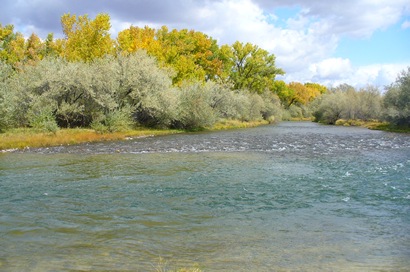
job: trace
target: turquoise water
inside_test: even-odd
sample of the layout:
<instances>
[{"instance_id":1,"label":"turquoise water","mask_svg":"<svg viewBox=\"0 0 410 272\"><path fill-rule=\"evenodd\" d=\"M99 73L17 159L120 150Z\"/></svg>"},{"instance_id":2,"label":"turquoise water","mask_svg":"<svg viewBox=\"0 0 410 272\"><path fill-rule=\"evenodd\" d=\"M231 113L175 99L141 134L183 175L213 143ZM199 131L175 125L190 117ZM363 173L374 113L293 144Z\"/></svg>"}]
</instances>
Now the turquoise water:
<instances>
[{"instance_id":1,"label":"turquoise water","mask_svg":"<svg viewBox=\"0 0 410 272\"><path fill-rule=\"evenodd\" d=\"M301 122L285 122L278 125L240 130L146 138L115 142L29 150L20 152L0 154L0 271L155 271L161 261L163 268L198 267L205 271L378 271L410 270L410 136L356 128L333 127Z\"/></svg>"}]
</instances>

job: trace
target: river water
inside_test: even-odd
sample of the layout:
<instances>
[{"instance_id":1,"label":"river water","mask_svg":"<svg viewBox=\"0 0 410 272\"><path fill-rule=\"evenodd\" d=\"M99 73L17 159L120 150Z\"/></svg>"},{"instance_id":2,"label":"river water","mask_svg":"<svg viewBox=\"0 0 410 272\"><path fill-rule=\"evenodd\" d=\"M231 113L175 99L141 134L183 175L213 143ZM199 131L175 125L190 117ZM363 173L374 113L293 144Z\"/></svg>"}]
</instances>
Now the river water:
<instances>
[{"instance_id":1,"label":"river water","mask_svg":"<svg viewBox=\"0 0 410 272\"><path fill-rule=\"evenodd\" d=\"M19 152L0 154L0 271L161 271L183 267L198 267L203 271L393 271L410 269L410 135L373 131L361 128L324 126L308 122L284 122L279 124L250 129L165 136L114 142L27 150Z\"/></svg>"}]
</instances>

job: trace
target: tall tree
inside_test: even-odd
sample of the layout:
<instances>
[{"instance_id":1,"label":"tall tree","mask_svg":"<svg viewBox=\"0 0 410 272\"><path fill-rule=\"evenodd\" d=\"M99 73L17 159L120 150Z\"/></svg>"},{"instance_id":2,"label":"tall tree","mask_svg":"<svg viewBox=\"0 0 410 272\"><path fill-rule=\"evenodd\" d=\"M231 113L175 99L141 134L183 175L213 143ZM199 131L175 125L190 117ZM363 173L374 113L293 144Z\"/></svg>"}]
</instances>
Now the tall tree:
<instances>
[{"instance_id":1,"label":"tall tree","mask_svg":"<svg viewBox=\"0 0 410 272\"><path fill-rule=\"evenodd\" d=\"M215 40L205 34L204 33L186 29L169 31L167 27L164 26L156 32L156 38L161 44L161 50L153 53L158 59L174 69L177 73L173 79L173 83L179 85L186 80L198 80L202 81L212 79L220 75L222 68L222 62L218 57L219 48Z\"/></svg>"},{"instance_id":2,"label":"tall tree","mask_svg":"<svg viewBox=\"0 0 410 272\"><path fill-rule=\"evenodd\" d=\"M153 55L153 53L158 51L160 47L160 43L155 37L155 33L156 33L155 29L146 26L143 28L132 26L129 28L119 32L117 37L117 41L118 45L120 51L124 53L132 53L138 50L142 49L146 50L148 54Z\"/></svg>"},{"instance_id":3,"label":"tall tree","mask_svg":"<svg viewBox=\"0 0 410 272\"><path fill-rule=\"evenodd\" d=\"M122 31L118 34L117 41L121 52L131 53L141 49L146 50L148 54L155 57L161 65L172 68L175 72L173 79L173 83L180 86L184 80L195 80L204 81L218 77L222 70L222 62L218 57L218 52L219 48L216 41L201 32L186 29L178 30L170 30L164 26L157 30L147 27L142 28L131 26L130 28Z\"/></svg>"},{"instance_id":4,"label":"tall tree","mask_svg":"<svg viewBox=\"0 0 410 272\"><path fill-rule=\"evenodd\" d=\"M249 43L244 44L237 41L231 46L225 45L221 48L221 52L225 55L223 57L228 64L224 67L230 69L229 74L229 78L233 83L235 89L247 89L252 92L263 93L264 91L272 86L276 76L285 74L283 70L275 66L275 56L267 51Z\"/></svg>"},{"instance_id":5,"label":"tall tree","mask_svg":"<svg viewBox=\"0 0 410 272\"><path fill-rule=\"evenodd\" d=\"M62 28L66 38L64 49L64 57L70 61L83 61L88 62L93 60L93 59L102 57L105 55L112 54L114 50L114 42L111 38L109 32L111 27L109 14L98 14L94 20L90 20L87 15L79 16L67 14L64 14L61 19Z\"/></svg>"},{"instance_id":6,"label":"tall tree","mask_svg":"<svg viewBox=\"0 0 410 272\"><path fill-rule=\"evenodd\" d=\"M40 60L44 57L45 50L44 49L44 45L40 38L35 34L34 33L29 36L26 42L25 55L26 62L34 64L35 63Z\"/></svg>"},{"instance_id":7,"label":"tall tree","mask_svg":"<svg viewBox=\"0 0 410 272\"><path fill-rule=\"evenodd\" d=\"M22 63L25 57L25 40L23 35L18 32L14 32L14 25L7 25L3 28L0 23L0 60L2 60L16 68Z\"/></svg>"}]
</instances>

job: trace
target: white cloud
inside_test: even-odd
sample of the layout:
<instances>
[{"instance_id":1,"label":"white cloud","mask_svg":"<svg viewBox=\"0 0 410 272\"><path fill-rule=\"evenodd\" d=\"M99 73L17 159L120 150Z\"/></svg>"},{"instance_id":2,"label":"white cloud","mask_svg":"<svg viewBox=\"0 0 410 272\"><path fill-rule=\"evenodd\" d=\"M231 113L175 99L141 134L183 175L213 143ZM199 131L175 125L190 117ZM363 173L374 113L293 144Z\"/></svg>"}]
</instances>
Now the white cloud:
<instances>
[{"instance_id":1,"label":"white cloud","mask_svg":"<svg viewBox=\"0 0 410 272\"><path fill-rule=\"evenodd\" d=\"M277 65L288 73L283 78L287 81L315 81L326 85L330 84L347 83L353 85L372 83L379 85L391 83L399 71L405 68L405 64L376 64L358 68L348 58L335 58L334 54L340 40L346 36L356 39L369 38L375 30L385 29L401 20L410 13L410 2L406 0L347 0L343 1L305 0L165 0L150 0L128 1L124 0L71 2L63 0L54 0L52 5L46 0L25 1L5 0L0 11L3 25L10 23L15 25L18 31L31 32L24 35L30 35L32 30L42 37L53 31L57 37L61 28L59 19L62 14L69 12L79 15L88 14L93 17L100 12L110 13L112 26L111 32L113 39L118 32L132 25L142 27L147 25L156 29L165 24L170 28L187 28L204 32L218 40L219 44L232 43L236 41L251 42L275 54ZM277 7L290 7L300 13L286 21L278 20ZM403 29L410 28L410 23L407 19L401 25ZM44 9L35 8L43 5Z\"/></svg>"},{"instance_id":2,"label":"white cloud","mask_svg":"<svg viewBox=\"0 0 410 272\"><path fill-rule=\"evenodd\" d=\"M230 44L238 40L242 42L250 42L258 45L262 48L274 53L277 58L277 65L282 68L288 73L296 72L310 63L329 56L336 48L338 39L335 35L325 35L322 24L312 22L304 17L293 18L288 21L290 27L286 28L278 27L271 23L275 15L267 13L252 1L248 0L223 0L218 2L213 2L206 6L197 9L199 30L203 31L215 38L222 44L226 43Z\"/></svg>"},{"instance_id":3,"label":"white cloud","mask_svg":"<svg viewBox=\"0 0 410 272\"><path fill-rule=\"evenodd\" d=\"M410 21L406 20L406 21L402 23L401 27L402 29L406 29L410 28Z\"/></svg>"},{"instance_id":4,"label":"white cloud","mask_svg":"<svg viewBox=\"0 0 410 272\"><path fill-rule=\"evenodd\" d=\"M244 42L251 42L264 48L268 45L267 38L270 35L274 35L277 30L275 27L267 22L268 17L264 14L263 10L250 0L239 0L235 1L231 0L223 0L221 1L209 2L209 4L198 8L196 12L199 15L195 23L199 28L201 30L216 38L222 43L226 43L230 44L238 40Z\"/></svg>"},{"instance_id":5,"label":"white cloud","mask_svg":"<svg viewBox=\"0 0 410 272\"><path fill-rule=\"evenodd\" d=\"M363 66L359 67L352 78L355 81L356 85L371 84L378 86L384 86L389 85L395 81L398 75L401 71L405 70L408 64L372 64L374 65Z\"/></svg>"},{"instance_id":6,"label":"white cloud","mask_svg":"<svg viewBox=\"0 0 410 272\"><path fill-rule=\"evenodd\" d=\"M310 65L309 69L312 73L313 77L316 77L320 79L325 80L340 78L344 78L351 74L352 70L352 67L349 59L337 58L329 58L317 63Z\"/></svg>"},{"instance_id":7,"label":"white cloud","mask_svg":"<svg viewBox=\"0 0 410 272\"><path fill-rule=\"evenodd\" d=\"M297 6L302 8L300 16L308 18L314 18L327 28L327 34L346 35L358 38L367 38L375 31L379 29L384 29L398 22L403 15L410 14L410 2L407 0L355 0L335 1L313 0L278 0L274 1L264 0L254 0L265 8L273 9L284 6Z\"/></svg>"},{"instance_id":8,"label":"white cloud","mask_svg":"<svg viewBox=\"0 0 410 272\"><path fill-rule=\"evenodd\" d=\"M341 84L346 83L357 88L361 88L367 85L372 85L380 88L381 89L395 81L398 74L409 65L404 63L400 64L377 64L354 67L348 59L331 58L312 65L307 70L297 72L303 75L297 75L302 78L304 74L306 79L310 79L315 82L331 87L335 87Z\"/></svg>"}]
</instances>

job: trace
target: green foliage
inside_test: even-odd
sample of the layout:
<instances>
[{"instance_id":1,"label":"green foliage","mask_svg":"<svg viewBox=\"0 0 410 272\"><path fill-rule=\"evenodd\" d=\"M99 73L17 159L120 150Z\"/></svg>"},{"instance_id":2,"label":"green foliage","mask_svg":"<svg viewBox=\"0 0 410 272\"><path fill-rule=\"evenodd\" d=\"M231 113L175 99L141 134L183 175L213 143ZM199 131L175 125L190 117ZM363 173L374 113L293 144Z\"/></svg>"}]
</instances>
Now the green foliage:
<instances>
[{"instance_id":1,"label":"green foliage","mask_svg":"<svg viewBox=\"0 0 410 272\"><path fill-rule=\"evenodd\" d=\"M338 119L343 118L343 115L346 108L347 103L345 94L340 91L336 91L338 92L333 92L325 95L321 97L318 101L318 105L316 110L313 114L315 118L315 121L330 124L335 124Z\"/></svg>"},{"instance_id":2,"label":"green foliage","mask_svg":"<svg viewBox=\"0 0 410 272\"><path fill-rule=\"evenodd\" d=\"M62 59L47 58L35 66L28 66L15 78L18 83L18 90L22 105L31 104L37 95L44 101L52 101L54 107L53 112L55 113L58 124L63 127L67 127L88 126L92 121L94 116L100 112L111 108L113 103L111 96L112 89L104 88L99 85L99 76L104 75L103 71L96 73L93 65L80 62L70 63ZM24 107L22 113L24 113L24 109L29 107Z\"/></svg>"},{"instance_id":3,"label":"green foliage","mask_svg":"<svg viewBox=\"0 0 410 272\"><path fill-rule=\"evenodd\" d=\"M271 91L277 95L280 99L285 107L289 107L294 101L295 92L293 89L289 88L287 84L284 81L280 80L276 80L278 81L274 81L274 83L272 85Z\"/></svg>"},{"instance_id":4,"label":"green foliage","mask_svg":"<svg viewBox=\"0 0 410 272\"><path fill-rule=\"evenodd\" d=\"M167 27L163 26L162 28L156 31L155 38L160 44L160 50L151 50L152 54L162 63L174 69L176 73L173 77L173 83L179 86L185 82L183 81L203 81L216 78L221 72L222 63L220 59L218 59L219 49L215 40L203 33L187 29L177 30L176 29L169 31Z\"/></svg>"},{"instance_id":5,"label":"green foliage","mask_svg":"<svg viewBox=\"0 0 410 272\"><path fill-rule=\"evenodd\" d=\"M212 96L212 89L209 85L196 82L197 83L186 84L182 86L179 95L178 115L173 125L175 128L192 129L203 128L207 126L212 126L216 120L216 116L211 105L213 101Z\"/></svg>"},{"instance_id":6,"label":"green foliage","mask_svg":"<svg viewBox=\"0 0 410 272\"><path fill-rule=\"evenodd\" d=\"M27 114L28 118L29 125L34 128L45 132L51 132L55 134L59 129L53 113L53 107L49 105L44 105L41 103L33 103Z\"/></svg>"},{"instance_id":7,"label":"green foliage","mask_svg":"<svg viewBox=\"0 0 410 272\"><path fill-rule=\"evenodd\" d=\"M176 114L177 96L177 92L172 86L172 82L170 77L170 73L166 70L159 68L155 59L147 55L145 51L140 50L133 54L117 57L118 65L118 76L117 81L118 85L115 97L117 104L121 107L127 105L131 107L134 118L139 123L147 126L166 127L170 125Z\"/></svg>"},{"instance_id":8,"label":"green foliage","mask_svg":"<svg viewBox=\"0 0 410 272\"><path fill-rule=\"evenodd\" d=\"M303 115L302 108L293 104L287 109L287 110L291 119L295 118L296 119L303 118Z\"/></svg>"},{"instance_id":9,"label":"green foliage","mask_svg":"<svg viewBox=\"0 0 410 272\"><path fill-rule=\"evenodd\" d=\"M125 107L125 108L107 113L106 115L101 117L100 120L96 119L92 122L90 126L95 130L100 133L125 131L130 129L133 123L131 111L130 107Z\"/></svg>"},{"instance_id":10,"label":"green foliage","mask_svg":"<svg viewBox=\"0 0 410 272\"><path fill-rule=\"evenodd\" d=\"M273 122L280 121L282 118L283 112L283 108L279 97L271 92L264 92L261 96L261 97L264 102L264 107L261 112L264 119L267 120L272 123Z\"/></svg>"},{"instance_id":11,"label":"green foliage","mask_svg":"<svg viewBox=\"0 0 410 272\"><path fill-rule=\"evenodd\" d=\"M362 89L357 92L356 98L353 102L352 98L349 102L351 105L356 100L356 113L354 119L358 119L367 121L375 119L380 119L382 110L382 98L380 93L378 89L370 85ZM348 116L351 117L353 116Z\"/></svg>"},{"instance_id":12,"label":"green foliage","mask_svg":"<svg viewBox=\"0 0 410 272\"><path fill-rule=\"evenodd\" d=\"M410 127L410 67L408 67L407 70L402 71L398 76L395 83L388 87L386 94L385 94L383 103L385 107L385 111L384 115L385 119L394 124L400 126L405 126Z\"/></svg>"},{"instance_id":13,"label":"green foliage","mask_svg":"<svg viewBox=\"0 0 410 272\"><path fill-rule=\"evenodd\" d=\"M12 125L11 113L15 105L14 100L14 94L8 90L8 82L12 74L12 70L11 66L5 63L0 61L0 132L4 130Z\"/></svg>"},{"instance_id":14,"label":"green foliage","mask_svg":"<svg viewBox=\"0 0 410 272\"><path fill-rule=\"evenodd\" d=\"M283 75L284 71L276 67L275 62L275 56L267 51L249 43L244 44L236 41L232 46L227 46L229 45L222 46L221 51L222 59L224 59L227 64L225 64L225 69L229 69L228 77L233 83L234 89L239 90L246 89L252 91L250 92L262 93L267 89L271 87L277 75Z\"/></svg>"},{"instance_id":15,"label":"green foliage","mask_svg":"<svg viewBox=\"0 0 410 272\"><path fill-rule=\"evenodd\" d=\"M334 89L330 92L323 95L317 100L313 102L312 108L315 108L313 115L317 121L330 124L335 124L338 119L354 120L357 119L367 121L377 119L380 117L382 102L380 93L377 88L370 86L357 91L352 87L345 84Z\"/></svg>"}]
</instances>

